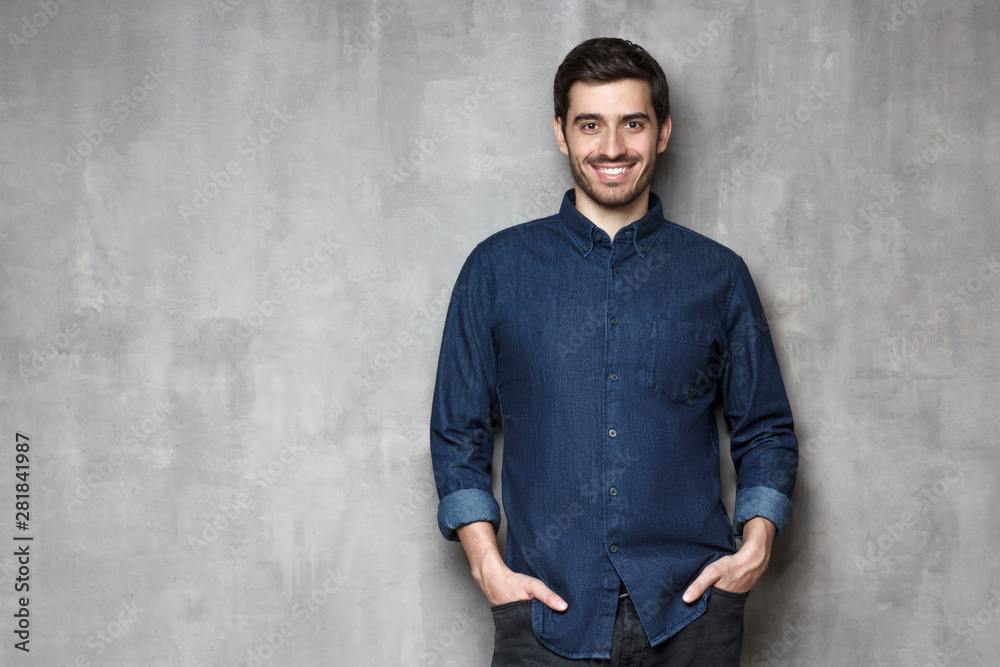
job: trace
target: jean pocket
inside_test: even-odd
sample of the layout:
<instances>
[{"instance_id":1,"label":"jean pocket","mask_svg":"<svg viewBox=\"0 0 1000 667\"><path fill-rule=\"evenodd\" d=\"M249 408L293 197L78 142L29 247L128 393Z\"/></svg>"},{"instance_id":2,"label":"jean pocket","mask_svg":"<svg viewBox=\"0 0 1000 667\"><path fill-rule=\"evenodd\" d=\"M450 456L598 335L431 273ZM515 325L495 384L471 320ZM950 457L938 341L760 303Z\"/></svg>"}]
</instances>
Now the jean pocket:
<instances>
[{"instance_id":1,"label":"jean pocket","mask_svg":"<svg viewBox=\"0 0 1000 667\"><path fill-rule=\"evenodd\" d=\"M491 613L501 612L515 607L521 605L530 607L532 601L531 597L530 599L518 600L491 606L490 609Z\"/></svg>"},{"instance_id":2,"label":"jean pocket","mask_svg":"<svg viewBox=\"0 0 1000 667\"><path fill-rule=\"evenodd\" d=\"M746 600L750 593L750 591L742 592L735 592L729 591L712 586L711 589L711 595L715 595L717 594L721 597L737 600Z\"/></svg>"},{"instance_id":3,"label":"jean pocket","mask_svg":"<svg viewBox=\"0 0 1000 667\"><path fill-rule=\"evenodd\" d=\"M709 403L714 399L716 384L721 377L724 369L724 360L718 349L716 327L705 324L654 318L652 322L649 359L647 367L646 386L656 393L673 401L692 405L703 401Z\"/></svg>"}]
</instances>

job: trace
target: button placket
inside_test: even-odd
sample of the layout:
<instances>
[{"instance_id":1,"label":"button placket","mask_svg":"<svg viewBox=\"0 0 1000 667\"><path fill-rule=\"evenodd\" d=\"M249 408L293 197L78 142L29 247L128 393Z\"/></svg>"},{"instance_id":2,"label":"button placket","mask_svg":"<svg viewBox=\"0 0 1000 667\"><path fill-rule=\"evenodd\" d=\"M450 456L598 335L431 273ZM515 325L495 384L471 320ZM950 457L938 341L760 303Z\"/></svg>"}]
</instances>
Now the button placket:
<instances>
[{"instance_id":1,"label":"button placket","mask_svg":"<svg viewBox=\"0 0 1000 667\"><path fill-rule=\"evenodd\" d=\"M612 242L607 267L608 272L606 309L607 315L606 377L611 381L606 383L605 418L605 448L603 453L602 476L607 494L605 509L608 519L606 526L606 542L610 554L617 554L620 548L616 541L623 526L620 503L614 503L618 494L615 463L620 445L618 439L619 433L616 426L623 415L623 397L618 384L624 378L617 371L623 357L621 351L623 340L618 328L623 322L616 311L622 303L623 286L621 268L621 260L626 245Z\"/></svg>"}]
</instances>

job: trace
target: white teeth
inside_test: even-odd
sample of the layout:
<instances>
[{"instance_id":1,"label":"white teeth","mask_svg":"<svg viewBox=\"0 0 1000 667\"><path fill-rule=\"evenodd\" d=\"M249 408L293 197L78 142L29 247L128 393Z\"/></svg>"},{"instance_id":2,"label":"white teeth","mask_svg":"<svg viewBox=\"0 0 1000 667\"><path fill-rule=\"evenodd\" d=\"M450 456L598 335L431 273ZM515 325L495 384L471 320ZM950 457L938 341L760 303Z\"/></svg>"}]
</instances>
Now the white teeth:
<instances>
[{"instance_id":1,"label":"white teeth","mask_svg":"<svg viewBox=\"0 0 1000 667\"><path fill-rule=\"evenodd\" d=\"M605 174L612 175L625 173L629 167L622 167L618 168L606 169L598 168L598 172Z\"/></svg>"}]
</instances>

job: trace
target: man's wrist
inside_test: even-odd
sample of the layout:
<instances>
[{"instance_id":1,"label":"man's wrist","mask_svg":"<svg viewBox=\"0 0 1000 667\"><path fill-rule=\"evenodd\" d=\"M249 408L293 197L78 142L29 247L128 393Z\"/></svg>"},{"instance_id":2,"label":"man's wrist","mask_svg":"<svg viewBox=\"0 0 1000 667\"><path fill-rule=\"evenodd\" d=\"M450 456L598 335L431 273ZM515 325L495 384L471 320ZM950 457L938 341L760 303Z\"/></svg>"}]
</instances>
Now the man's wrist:
<instances>
[{"instance_id":1,"label":"man's wrist","mask_svg":"<svg viewBox=\"0 0 1000 667\"><path fill-rule=\"evenodd\" d=\"M501 556L491 524L486 521L476 521L458 527L455 531L466 552L470 565L472 576L481 587L485 579L496 573L498 569L506 566Z\"/></svg>"},{"instance_id":2,"label":"man's wrist","mask_svg":"<svg viewBox=\"0 0 1000 667\"><path fill-rule=\"evenodd\" d=\"M484 556L477 564L472 567L472 571L473 577L482 588L485 582L492 579L497 575L507 569L506 564L500 556L498 552L488 552Z\"/></svg>"},{"instance_id":3,"label":"man's wrist","mask_svg":"<svg viewBox=\"0 0 1000 667\"><path fill-rule=\"evenodd\" d=\"M769 559L772 543L776 532L776 526L769 520L763 517L757 516L747 521L744 527L743 538L743 544L738 552L743 558L765 564Z\"/></svg>"},{"instance_id":4,"label":"man's wrist","mask_svg":"<svg viewBox=\"0 0 1000 667\"><path fill-rule=\"evenodd\" d=\"M770 520L764 517L757 515L748 520L744 525L743 536L744 545L750 542L759 542L769 544L772 542L777 532L775 524Z\"/></svg>"}]
</instances>

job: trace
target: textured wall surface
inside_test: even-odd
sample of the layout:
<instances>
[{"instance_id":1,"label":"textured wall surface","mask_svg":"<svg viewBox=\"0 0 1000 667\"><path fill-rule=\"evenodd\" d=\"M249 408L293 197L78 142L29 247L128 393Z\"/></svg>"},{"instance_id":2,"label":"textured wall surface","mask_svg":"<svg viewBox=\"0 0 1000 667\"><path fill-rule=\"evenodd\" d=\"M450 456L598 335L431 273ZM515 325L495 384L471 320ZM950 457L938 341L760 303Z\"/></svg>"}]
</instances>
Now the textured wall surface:
<instances>
[{"instance_id":1,"label":"textured wall surface","mask_svg":"<svg viewBox=\"0 0 1000 667\"><path fill-rule=\"evenodd\" d=\"M796 419L803 454L792 525L776 542L771 568L747 602L746 665L987 665L1000 653L1000 585L996 427L1000 285L998 210L1000 6L991 0L794 0L414 2L5 0L0 8L0 360L4 379L0 393L0 662L5 665L486 665L492 648L492 620L459 545L441 539L428 450L429 407L445 308L461 263L477 242L496 230L553 212L572 181L551 132L551 81L559 61L582 38L622 36L646 46L661 61L670 82L674 132L654 185L668 218L715 238L745 257L765 303ZM30 654L16 649L18 625L27 625ZM16 527L16 501L29 509L25 528ZM15 479L19 442L28 475Z\"/></svg>"}]
</instances>

